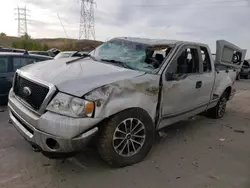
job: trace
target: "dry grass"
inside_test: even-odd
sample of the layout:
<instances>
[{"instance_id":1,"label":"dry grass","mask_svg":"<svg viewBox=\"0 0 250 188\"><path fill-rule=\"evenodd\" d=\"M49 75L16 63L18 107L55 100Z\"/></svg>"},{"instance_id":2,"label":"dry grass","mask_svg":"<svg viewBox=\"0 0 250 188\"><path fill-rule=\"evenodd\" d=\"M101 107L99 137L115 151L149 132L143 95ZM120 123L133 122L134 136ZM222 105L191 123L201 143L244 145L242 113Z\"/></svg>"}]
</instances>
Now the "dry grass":
<instances>
[{"instance_id":1,"label":"dry grass","mask_svg":"<svg viewBox=\"0 0 250 188\"><path fill-rule=\"evenodd\" d=\"M103 43L101 41L87 40L66 39L64 38L44 38L42 39L34 39L42 44L46 44L50 47L48 48L57 48L63 50L80 50L78 51L85 50L91 50L96 47ZM8 36L4 36L6 37L0 37L0 46L7 47L11 47L13 41L20 40L20 38L16 37Z\"/></svg>"}]
</instances>

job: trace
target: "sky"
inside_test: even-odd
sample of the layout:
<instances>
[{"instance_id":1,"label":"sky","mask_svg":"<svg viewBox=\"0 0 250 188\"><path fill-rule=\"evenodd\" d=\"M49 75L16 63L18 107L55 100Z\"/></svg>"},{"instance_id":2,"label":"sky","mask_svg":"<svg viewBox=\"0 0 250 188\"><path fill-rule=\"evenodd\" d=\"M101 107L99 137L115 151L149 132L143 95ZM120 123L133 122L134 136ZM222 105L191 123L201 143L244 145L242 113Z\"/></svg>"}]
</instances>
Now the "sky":
<instances>
[{"instance_id":1,"label":"sky","mask_svg":"<svg viewBox=\"0 0 250 188\"><path fill-rule=\"evenodd\" d=\"M95 9L95 28L97 40L105 41L117 36L129 36L181 40L194 41L209 44L213 52L215 52L216 45L216 40L220 39L224 39L235 44L244 49L248 49L247 58L250 58L250 0L155 0L95 0L96 4ZM32 38L51 38L66 37L57 14L59 14L67 34L71 38L79 38L80 8L80 0L9 0L0 2L0 32L4 32L8 35L13 36L17 36L17 24L15 12L14 8L27 6L29 16L28 31Z\"/></svg>"}]
</instances>

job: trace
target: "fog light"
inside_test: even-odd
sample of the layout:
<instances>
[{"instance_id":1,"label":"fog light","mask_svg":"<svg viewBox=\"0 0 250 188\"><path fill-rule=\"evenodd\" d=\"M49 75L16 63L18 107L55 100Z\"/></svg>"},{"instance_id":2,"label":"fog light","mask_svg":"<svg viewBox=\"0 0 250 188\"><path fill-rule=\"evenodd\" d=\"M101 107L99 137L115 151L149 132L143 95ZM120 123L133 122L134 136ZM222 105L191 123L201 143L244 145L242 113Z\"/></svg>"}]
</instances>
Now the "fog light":
<instances>
[{"instance_id":1,"label":"fog light","mask_svg":"<svg viewBox=\"0 0 250 188\"><path fill-rule=\"evenodd\" d=\"M48 138L46 141L47 146L51 149L56 150L54 149L59 149L59 143L55 140L51 138Z\"/></svg>"}]
</instances>

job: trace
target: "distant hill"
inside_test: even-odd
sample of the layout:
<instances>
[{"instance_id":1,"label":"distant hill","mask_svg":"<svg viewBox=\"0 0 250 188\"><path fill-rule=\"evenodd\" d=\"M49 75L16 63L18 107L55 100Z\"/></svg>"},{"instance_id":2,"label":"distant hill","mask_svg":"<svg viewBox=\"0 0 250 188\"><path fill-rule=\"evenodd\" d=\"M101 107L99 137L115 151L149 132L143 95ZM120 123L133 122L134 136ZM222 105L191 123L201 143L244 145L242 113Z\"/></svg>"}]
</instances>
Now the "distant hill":
<instances>
[{"instance_id":1,"label":"distant hill","mask_svg":"<svg viewBox=\"0 0 250 188\"><path fill-rule=\"evenodd\" d=\"M1 35L0 40L0 46L7 47L11 47L13 41L20 39L17 37L8 36L4 36L2 37Z\"/></svg>"},{"instance_id":2,"label":"distant hill","mask_svg":"<svg viewBox=\"0 0 250 188\"><path fill-rule=\"evenodd\" d=\"M89 40L78 40L74 39L56 38L44 38L40 39L32 39L42 44L45 44L49 46L49 48L57 48L61 50L80 50L78 51L84 50L82 51L87 50L85 51L91 50L103 43L104 42L99 41ZM15 41L21 40L20 38L11 36L4 36L0 37L0 46L7 47L12 47L12 42Z\"/></svg>"}]
</instances>

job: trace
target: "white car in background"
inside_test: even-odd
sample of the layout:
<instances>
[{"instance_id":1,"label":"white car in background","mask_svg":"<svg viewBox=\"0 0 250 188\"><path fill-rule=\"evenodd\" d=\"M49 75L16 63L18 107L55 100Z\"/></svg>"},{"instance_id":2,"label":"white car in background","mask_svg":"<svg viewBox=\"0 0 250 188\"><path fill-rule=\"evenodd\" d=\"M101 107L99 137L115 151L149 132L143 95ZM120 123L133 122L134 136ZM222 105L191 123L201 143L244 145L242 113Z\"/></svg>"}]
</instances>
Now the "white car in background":
<instances>
[{"instance_id":1,"label":"white car in background","mask_svg":"<svg viewBox=\"0 0 250 188\"><path fill-rule=\"evenodd\" d=\"M88 53L89 52L75 51L64 51L59 53L53 58L56 59L62 58L75 57L82 57L83 55Z\"/></svg>"}]
</instances>

